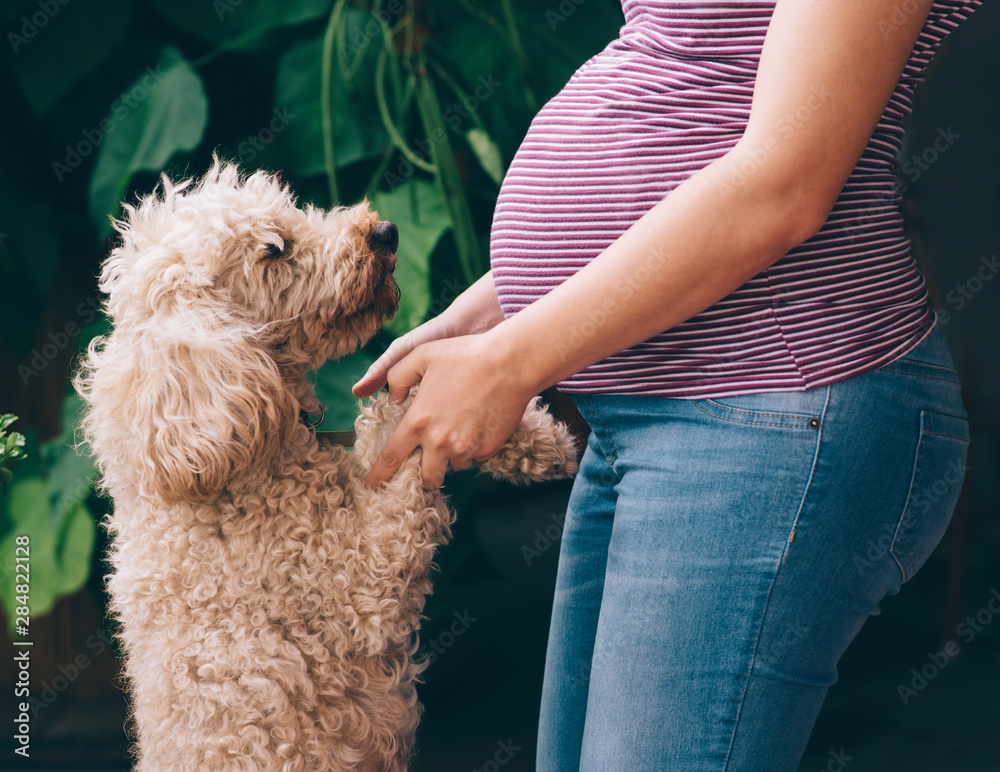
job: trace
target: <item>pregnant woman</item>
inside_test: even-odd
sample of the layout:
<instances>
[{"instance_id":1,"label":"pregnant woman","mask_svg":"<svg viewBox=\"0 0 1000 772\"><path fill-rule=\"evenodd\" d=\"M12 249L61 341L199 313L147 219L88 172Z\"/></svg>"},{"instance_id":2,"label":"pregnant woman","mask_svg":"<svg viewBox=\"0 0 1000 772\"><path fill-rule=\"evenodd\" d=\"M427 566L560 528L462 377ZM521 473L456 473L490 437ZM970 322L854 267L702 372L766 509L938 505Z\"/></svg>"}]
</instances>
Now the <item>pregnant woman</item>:
<instances>
[{"instance_id":1,"label":"pregnant woman","mask_svg":"<svg viewBox=\"0 0 1000 772\"><path fill-rule=\"evenodd\" d=\"M490 271L444 313L395 342L354 388L359 397L387 385L396 399L421 382L414 404L373 467L368 484L384 481L420 445L425 486L439 487L448 466L466 468L507 441L531 396L552 385L571 396L592 428L566 516L545 669L537 758L539 772L718 772L795 770L840 658L869 616L923 565L949 523L965 469L968 429L959 383L903 230L893 169L915 89L941 41L979 5L979 0L753 0L718 2L623 0L626 22L619 37L581 67L535 119L503 183L493 223Z\"/></svg>"}]
</instances>

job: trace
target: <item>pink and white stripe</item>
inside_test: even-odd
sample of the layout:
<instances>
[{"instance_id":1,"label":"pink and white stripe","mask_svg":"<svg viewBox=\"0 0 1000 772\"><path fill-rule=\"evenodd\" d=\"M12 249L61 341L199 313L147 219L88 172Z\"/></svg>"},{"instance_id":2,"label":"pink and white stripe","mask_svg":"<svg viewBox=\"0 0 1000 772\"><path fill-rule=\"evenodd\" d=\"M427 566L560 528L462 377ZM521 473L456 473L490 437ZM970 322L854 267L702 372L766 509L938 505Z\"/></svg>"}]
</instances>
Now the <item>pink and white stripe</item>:
<instances>
[{"instance_id":1,"label":"pink and white stripe","mask_svg":"<svg viewBox=\"0 0 1000 772\"><path fill-rule=\"evenodd\" d=\"M622 0L626 20L619 37L581 67L562 90L536 116L504 179L494 216L491 238L491 263L497 295L507 317L541 297L593 259L686 178L733 148L746 127L760 53L775 1ZM821 231L717 304L678 326L597 363L557 385L566 393L608 393L703 398L807 388L830 383L879 367L918 345L933 322L933 310L902 228L899 191L893 168L903 140L903 119L912 111L912 96L940 42L980 5L982 0L943 0L935 2L909 61L872 138Z\"/></svg>"}]
</instances>

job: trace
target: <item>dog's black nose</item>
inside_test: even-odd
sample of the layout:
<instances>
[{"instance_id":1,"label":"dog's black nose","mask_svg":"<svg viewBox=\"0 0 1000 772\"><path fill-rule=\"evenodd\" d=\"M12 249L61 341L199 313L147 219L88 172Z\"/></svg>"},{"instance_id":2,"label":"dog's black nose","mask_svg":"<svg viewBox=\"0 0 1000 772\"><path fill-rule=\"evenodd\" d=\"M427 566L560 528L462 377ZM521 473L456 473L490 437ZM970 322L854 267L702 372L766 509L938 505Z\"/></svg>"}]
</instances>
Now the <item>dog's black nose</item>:
<instances>
[{"instance_id":1,"label":"dog's black nose","mask_svg":"<svg viewBox=\"0 0 1000 772\"><path fill-rule=\"evenodd\" d=\"M382 222L376 227L373 238L373 247L383 250L389 254L393 254L397 251L399 240L398 229L396 225L390 222Z\"/></svg>"}]
</instances>

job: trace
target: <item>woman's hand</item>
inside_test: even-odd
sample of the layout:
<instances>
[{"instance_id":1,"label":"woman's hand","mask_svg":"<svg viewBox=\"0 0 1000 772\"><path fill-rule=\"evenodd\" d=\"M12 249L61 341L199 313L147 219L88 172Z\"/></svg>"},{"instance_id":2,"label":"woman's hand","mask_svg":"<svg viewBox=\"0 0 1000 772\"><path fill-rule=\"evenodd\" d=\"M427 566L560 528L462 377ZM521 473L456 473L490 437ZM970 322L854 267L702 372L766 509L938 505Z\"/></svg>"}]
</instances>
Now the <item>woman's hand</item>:
<instances>
[{"instance_id":1,"label":"woman's hand","mask_svg":"<svg viewBox=\"0 0 1000 772\"><path fill-rule=\"evenodd\" d=\"M417 446L423 448L422 477L424 487L430 491L440 488L449 465L455 469L466 469L496 453L516 430L535 391L513 368L504 348L492 335L481 334L458 337L421 344L388 370L390 400L404 400L413 384L421 383L417 393L401 422L377 458L366 480L366 486L374 488L390 478Z\"/></svg>"},{"instance_id":2,"label":"woman's hand","mask_svg":"<svg viewBox=\"0 0 1000 772\"><path fill-rule=\"evenodd\" d=\"M366 373L351 389L356 397L366 397L376 392L386 384L387 372L397 363L422 344L437 340L484 332L492 328L504 318L495 293L491 272L487 272L453 301L444 312L393 341L387 349L370 367Z\"/></svg>"},{"instance_id":3,"label":"woman's hand","mask_svg":"<svg viewBox=\"0 0 1000 772\"><path fill-rule=\"evenodd\" d=\"M465 333L454 328L445 313L427 321L409 332L393 340L386 350L369 368L365 374L352 388L352 393L359 398L369 396L380 390L387 383L387 375L392 367L419 346L437 340L454 337Z\"/></svg>"}]
</instances>

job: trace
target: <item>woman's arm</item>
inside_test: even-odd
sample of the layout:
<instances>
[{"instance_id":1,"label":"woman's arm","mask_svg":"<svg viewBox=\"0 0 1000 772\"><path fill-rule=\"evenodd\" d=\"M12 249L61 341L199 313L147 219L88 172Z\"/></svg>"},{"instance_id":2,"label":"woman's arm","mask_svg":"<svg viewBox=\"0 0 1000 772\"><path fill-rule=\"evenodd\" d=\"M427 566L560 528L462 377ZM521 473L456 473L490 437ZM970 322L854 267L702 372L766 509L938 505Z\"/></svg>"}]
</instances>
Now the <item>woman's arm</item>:
<instances>
[{"instance_id":1,"label":"woman's arm","mask_svg":"<svg viewBox=\"0 0 1000 772\"><path fill-rule=\"evenodd\" d=\"M906 26L885 39L878 23L889 19L897 3L892 0L785 0L777 4L764 45L748 128L735 149L687 180L637 222L602 254L542 299L519 312L493 333L496 346L504 350L515 371L532 380L525 386L535 394L595 362L683 322L729 294L821 228L864 149L894 89L925 20L931 2L907 19ZM533 345L537 330L545 330L555 345ZM597 322L591 335L576 334L588 322ZM629 282L629 278L649 275L647 279Z\"/></svg>"},{"instance_id":2,"label":"woman's arm","mask_svg":"<svg viewBox=\"0 0 1000 772\"><path fill-rule=\"evenodd\" d=\"M778 0L763 48L748 127L734 150L683 182L600 255L554 290L482 335L437 342L419 347L388 371L388 381L393 398L402 398L413 383L422 382L416 399L369 474L369 485L385 480L418 445L424 449L423 474L427 487L439 487L449 461L459 469L496 451L509 438L531 396L607 356L679 324L723 298L821 228L864 149L900 77L929 11L930 2L883 34L899 0Z\"/></svg>"},{"instance_id":3,"label":"woman's arm","mask_svg":"<svg viewBox=\"0 0 1000 772\"><path fill-rule=\"evenodd\" d=\"M383 387L387 381L387 374L391 367L420 345L436 340L464 335L484 333L503 321L504 317L494 288L491 271L487 271L482 277L464 291L440 314L394 340L385 351L369 368L362 378L353 386L352 391L356 397L369 396Z\"/></svg>"}]
</instances>

